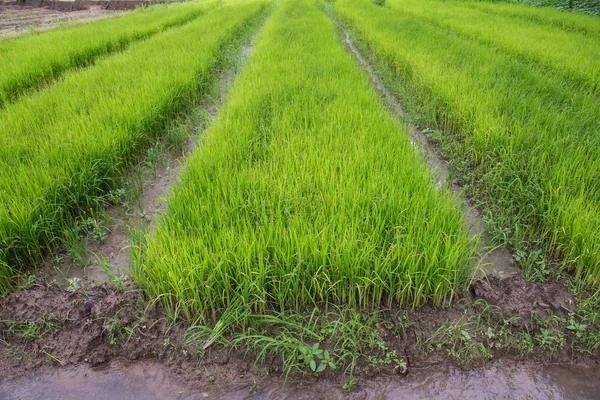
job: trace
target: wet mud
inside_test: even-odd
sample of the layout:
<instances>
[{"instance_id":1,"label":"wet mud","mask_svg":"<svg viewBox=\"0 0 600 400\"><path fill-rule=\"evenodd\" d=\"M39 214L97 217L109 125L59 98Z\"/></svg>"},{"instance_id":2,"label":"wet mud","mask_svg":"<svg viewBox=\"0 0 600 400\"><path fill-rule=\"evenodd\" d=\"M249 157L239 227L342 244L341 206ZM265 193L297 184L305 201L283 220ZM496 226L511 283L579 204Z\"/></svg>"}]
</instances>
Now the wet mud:
<instances>
[{"instance_id":1,"label":"wet mud","mask_svg":"<svg viewBox=\"0 0 600 400\"><path fill-rule=\"evenodd\" d=\"M159 364L152 362L131 363L122 361L103 368L77 367L0 380L0 398L8 400L27 399L49 399L78 400L84 398L101 400L128 399L301 399L463 399L467 400L494 399L596 399L600 386L600 370L575 366L495 365L471 371L464 371L451 366L433 366L414 370L408 377L381 377L365 383L350 394L326 381L312 383L292 381L284 383L280 380L266 379L259 382L244 380L226 383L207 383L195 387L185 383Z\"/></svg>"},{"instance_id":2,"label":"wet mud","mask_svg":"<svg viewBox=\"0 0 600 400\"><path fill-rule=\"evenodd\" d=\"M182 322L173 323L156 303L147 300L141 290L128 281L122 291L105 285L72 290L35 283L31 288L8 296L0 302L0 378L24 376L34 371L81 365L91 368L105 367L116 361L154 360L192 388L208 383L227 384L241 382L247 387L257 382L281 379L282 359L270 358L256 365L253 352L246 355L243 348L233 349L215 345L204 351L195 345L185 343L185 333L190 326ZM457 326L485 314L478 306L466 307L457 306L445 309L427 306L414 311L393 308L382 314L378 323L380 334L388 347L410 361L410 379L430 364L442 364L436 368L452 368L457 361L447 354L445 344L436 351L427 351L427 342L435 338L441 326ZM574 301L556 284L537 284L516 277L507 279L476 283L473 287L470 302L483 300L497 311L490 319L513 320L513 324L507 327L509 336L517 336L520 329L537 331L536 316L542 319L550 312L566 317ZM531 371L542 371L546 362L574 364L591 367L597 372L598 355L577 356L565 345L550 356L539 349L524 358L508 347L494 350L491 344L480 338L483 344L491 349L495 360L519 368L515 363L528 360L541 362L531 365ZM361 389L365 383L369 388L376 382L384 391L386 379L392 382L402 377L391 367L376 368L362 361L355 371ZM341 370L319 377L297 374L290 376L290 382L326 383L331 388L341 388L348 379ZM469 368L486 365L487 358L468 363ZM453 373L457 379L476 372ZM473 339L485 336L472 330ZM565 364L566 369L580 367Z\"/></svg>"},{"instance_id":3,"label":"wet mud","mask_svg":"<svg viewBox=\"0 0 600 400\"><path fill-rule=\"evenodd\" d=\"M512 318L518 317L523 319L532 317L543 318L550 312L556 315L565 315L576 312L575 300L565 287L564 282L556 282L538 283L527 280L520 276L516 276L503 279L493 278L492 282L481 281L473 284L471 290L475 298L485 300L488 305L496 307Z\"/></svg>"}]
</instances>

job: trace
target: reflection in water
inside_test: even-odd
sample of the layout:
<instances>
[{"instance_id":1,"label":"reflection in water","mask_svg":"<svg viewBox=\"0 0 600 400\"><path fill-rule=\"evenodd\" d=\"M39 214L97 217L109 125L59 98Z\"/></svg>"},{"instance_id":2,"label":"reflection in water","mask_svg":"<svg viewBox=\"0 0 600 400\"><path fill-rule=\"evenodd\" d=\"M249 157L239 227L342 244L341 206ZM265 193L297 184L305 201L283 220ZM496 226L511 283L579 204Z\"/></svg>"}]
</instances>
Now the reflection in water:
<instances>
[{"instance_id":1,"label":"reflection in water","mask_svg":"<svg viewBox=\"0 0 600 400\"><path fill-rule=\"evenodd\" d=\"M413 369L407 377L391 377L360 381L359 388L348 395L338 386L327 382L307 383L288 382L285 386L280 382L268 382L252 395L250 388L253 382L223 383L216 382L199 389L191 390L168 373L166 367L150 362L139 362L128 364L115 364L103 370L93 370L87 367L64 369L27 376L0 380L0 399L94 400L141 399L145 400L166 399L328 399L520 399L600 399L600 369L574 366L537 366L525 364L510 367L490 364L486 369L465 371L449 366L436 366L420 369Z\"/></svg>"}]
</instances>

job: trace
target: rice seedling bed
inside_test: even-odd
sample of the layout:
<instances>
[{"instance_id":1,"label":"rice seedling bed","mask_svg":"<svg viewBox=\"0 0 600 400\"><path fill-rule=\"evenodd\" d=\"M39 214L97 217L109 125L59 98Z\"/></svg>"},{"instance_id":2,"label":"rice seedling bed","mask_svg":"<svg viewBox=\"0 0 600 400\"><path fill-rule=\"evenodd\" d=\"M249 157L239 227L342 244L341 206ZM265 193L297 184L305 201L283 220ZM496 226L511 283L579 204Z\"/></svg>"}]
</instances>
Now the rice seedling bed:
<instances>
[{"instance_id":1,"label":"rice seedling bed","mask_svg":"<svg viewBox=\"0 0 600 400\"><path fill-rule=\"evenodd\" d=\"M183 110L206 89L213 78L224 46L255 24L266 9L266 3L250 2L243 4L225 5L183 27L173 29L131 46L127 51L100 61L94 68L66 75L60 83L6 107L0 118L0 196L0 291L5 292L12 287L12 275L23 266L33 264L46 250L59 242L64 228L79 216L106 203L105 195L126 167L146 145L156 138L173 115Z\"/></svg>"},{"instance_id":2,"label":"rice seedling bed","mask_svg":"<svg viewBox=\"0 0 600 400\"><path fill-rule=\"evenodd\" d=\"M337 0L334 4L335 11L359 41L363 49L381 69L387 81L401 97L415 118L425 125L441 130L444 134L436 136L447 156L451 158L458 176L468 184L472 197L480 200L487 207L489 223L495 237L512 246L522 255L521 266L543 262L540 251L561 257L565 264L572 267L578 278L593 285L600 281L600 197L599 120L600 111L598 101L588 94L574 91L564 80L548 74L533 64L462 37L449 35L448 31L422 21L409 14L394 12L365 0Z\"/></svg>"},{"instance_id":3,"label":"rice seedling bed","mask_svg":"<svg viewBox=\"0 0 600 400\"><path fill-rule=\"evenodd\" d=\"M136 256L135 278L150 297L159 299L169 313L193 321L242 306L258 311L295 309L323 302L375 307L393 302L414 308L426 302L447 305L468 280L475 244L467 232L459 203L447 190L439 189L404 128L394 121L370 87L369 79L338 41L333 25L314 1L289 0L282 2L257 39L255 49L217 121L208 129L206 137L190 159L155 231L147 234Z\"/></svg>"},{"instance_id":4,"label":"rice seedling bed","mask_svg":"<svg viewBox=\"0 0 600 400\"><path fill-rule=\"evenodd\" d=\"M567 13L548 7L543 7L533 8L529 6L517 4L501 3L490 4L486 2L472 1L466 1L464 2L456 2L455 4L470 8L484 11L488 13L513 17L531 21L536 23L556 26L569 31L577 31L597 36L600 35L600 23L597 17L572 13Z\"/></svg>"},{"instance_id":5,"label":"rice seedling bed","mask_svg":"<svg viewBox=\"0 0 600 400\"><path fill-rule=\"evenodd\" d=\"M458 3L422 0L418 1L400 0L389 0L390 12L406 14L448 30L467 38L499 49L504 52L549 68L562 74L569 84L573 84L578 92L589 92L597 97L600 93L600 36L576 32L567 32L563 29L542 24L529 20L516 19L509 16L492 14L462 6ZM600 19L596 22L600 25Z\"/></svg>"},{"instance_id":6,"label":"rice seedling bed","mask_svg":"<svg viewBox=\"0 0 600 400\"><path fill-rule=\"evenodd\" d=\"M119 17L104 20L97 22L56 30L42 34L36 34L0 42L0 109L23 94L39 87L46 83L56 79L70 69L87 66L93 63L98 57L124 49L133 42L146 38L171 27L178 26L190 21L214 6L212 2L196 3L154 6Z\"/></svg>"}]
</instances>

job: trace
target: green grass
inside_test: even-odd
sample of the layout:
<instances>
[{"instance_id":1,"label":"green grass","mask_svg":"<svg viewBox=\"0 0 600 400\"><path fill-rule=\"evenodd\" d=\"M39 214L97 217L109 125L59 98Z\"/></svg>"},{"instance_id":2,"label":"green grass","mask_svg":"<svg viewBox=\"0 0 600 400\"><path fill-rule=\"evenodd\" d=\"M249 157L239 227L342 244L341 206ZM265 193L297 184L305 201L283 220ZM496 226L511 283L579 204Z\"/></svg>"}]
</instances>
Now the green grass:
<instances>
[{"instance_id":1,"label":"green grass","mask_svg":"<svg viewBox=\"0 0 600 400\"><path fill-rule=\"evenodd\" d=\"M447 305L467 281L475 244L466 231L460 204L446 190L438 190L430 172L411 144L406 130L393 120L371 88L369 78L339 43L332 23L312 1L284 0L265 26L243 74L239 77L221 114L191 158L154 233L148 234L138 253L133 274L149 296L160 300L171 315L180 315L191 321L221 312L240 302L255 311L297 309L307 304L331 302L353 306L376 306L394 303L415 307L426 302Z\"/></svg>"},{"instance_id":2,"label":"green grass","mask_svg":"<svg viewBox=\"0 0 600 400\"><path fill-rule=\"evenodd\" d=\"M171 27L184 24L215 6L214 2L154 6L119 17L53 31L0 42L0 109L25 93L57 78L70 69L89 65L100 56L125 49L132 42L145 38Z\"/></svg>"},{"instance_id":3,"label":"green grass","mask_svg":"<svg viewBox=\"0 0 600 400\"><path fill-rule=\"evenodd\" d=\"M310 308L303 312L276 312L268 314L256 314L240 303L231 306L221 317L213 328L205 326L191 326L186 333L186 344L196 344L203 352L214 344L241 349L247 356L251 354L255 357L255 364L265 363L269 374L279 369L277 359L281 360L281 370L287 378L293 372L319 374L326 374L334 370L340 371L352 381L358 365L377 370L387 367L397 373L406 373L408 367L405 359L387 345L381 334L385 332L381 322L385 318L384 313L376 311L366 314L351 306L338 307L334 306L329 310L322 310L316 307Z\"/></svg>"},{"instance_id":4,"label":"green grass","mask_svg":"<svg viewBox=\"0 0 600 400\"><path fill-rule=\"evenodd\" d=\"M150 39L133 45L125 52L100 61L94 68L66 75L62 81L46 90L7 106L0 114L0 231L0 293L5 293L13 287L12 276L21 268L35 263L48 247L55 246L75 217L107 204L106 194L128 166L145 147L160 135L166 123L205 91L216 74L225 47L245 30L250 22L256 22L266 3L251 2L221 7L182 27L158 34Z\"/></svg>"},{"instance_id":5,"label":"green grass","mask_svg":"<svg viewBox=\"0 0 600 400\"><path fill-rule=\"evenodd\" d=\"M334 7L340 17L350 28L362 47L377 64L388 82L406 103L407 109L423 123L442 130L441 145L453 163L456 171L468 186L472 196L486 205L490 215L506 230L509 243L517 248L524 241L542 245L575 269L576 276L593 285L600 283L600 156L600 105L596 97L575 90L569 83L535 64L461 36L449 34L447 30L422 21L410 15L375 6L366 0L336 0ZM505 34L511 36L508 24Z\"/></svg>"},{"instance_id":6,"label":"green grass","mask_svg":"<svg viewBox=\"0 0 600 400\"><path fill-rule=\"evenodd\" d=\"M507 53L562 73L567 81L577 83L577 89L581 92L589 91L597 97L600 93L600 36L576 32L567 32L560 28L514 18L508 16L491 14L466 7L461 7L459 3L422 0L418 1L402 0L388 0L391 12L400 12L443 28L467 38L499 49ZM600 25L600 19L596 22Z\"/></svg>"}]
</instances>

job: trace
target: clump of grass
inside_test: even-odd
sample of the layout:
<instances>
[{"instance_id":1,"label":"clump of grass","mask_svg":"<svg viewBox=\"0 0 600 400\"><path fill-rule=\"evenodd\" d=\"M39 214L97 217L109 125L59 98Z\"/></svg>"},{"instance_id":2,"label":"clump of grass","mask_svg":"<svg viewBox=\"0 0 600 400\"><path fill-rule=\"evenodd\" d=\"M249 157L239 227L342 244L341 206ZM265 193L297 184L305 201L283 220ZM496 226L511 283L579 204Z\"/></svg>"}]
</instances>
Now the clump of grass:
<instances>
[{"instance_id":1,"label":"clump of grass","mask_svg":"<svg viewBox=\"0 0 600 400\"><path fill-rule=\"evenodd\" d=\"M65 321L57 321L49 319L41 319L36 321L28 320L21 321L19 320L0 320L0 335L4 338L11 336L18 337L24 341L34 340L40 338L48 332L55 331L62 329Z\"/></svg>"},{"instance_id":2,"label":"clump of grass","mask_svg":"<svg viewBox=\"0 0 600 400\"><path fill-rule=\"evenodd\" d=\"M367 78L339 43L331 21L311 3L290 0L283 3L258 37L255 50L218 120L210 127L200 148L191 156L154 234L149 234L138 251L133 275L151 298L159 298L170 313L182 315L190 321L224 312L241 297L243 304L255 312L292 309L319 302L331 302L367 307L393 303L414 307L429 301L437 305L448 304L469 277L469 265L474 249L455 198L445 191L436 189L433 178L411 144L407 132L394 121L374 95Z\"/></svg>"},{"instance_id":3,"label":"clump of grass","mask_svg":"<svg viewBox=\"0 0 600 400\"><path fill-rule=\"evenodd\" d=\"M186 334L186 344L196 344L202 353L215 342L231 349L238 349L254 359L256 365L265 364L269 365L269 373L280 371L287 377L292 373L321 375L334 371L340 371L349 377L350 382L354 381L354 375L359 364L372 369L388 368L399 373L406 373L408 367L406 359L388 346L380 333L379 312L363 313L352 307L333 307L329 310L318 307L298 312L275 312L268 314L255 314L239 300L222 315L213 329L203 325L195 325L189 328Z\"/></svg>"},{"instance_id":4,"label":"clump of grass","mask_svg":"<svg viewBox=\"0 0 600 400\"><path fill-rule=\"evenodd\" d=\"M0 120L0 261L0 294L12 288L12 275L20 268L34 263L46 249L56 244L69 222L104 206L113 196L108 196L122 172L141 154L143 149L157 138L171 119L192 104L208 87L220 63L220 52L255 23L264 12L266 2L250 2L221 7L183 27L167 31L130 47L126 52L98 62L95 68L67 75L64 80L48 89L6 107Z\"/></svg>"},{"instance_id":5,"label":"clump of grass","mask_svg":"<svg viewBox=\"0 0 600 400\"><path fill-rule=\"evenodd\" d=\"M519 248L523 241L532 243L544 252L560 258L573 269L578 277L592 285L597 285L600 280L600 190L597 177L600 172L600 164L597 150L600 146L600 137L596 134L600 129L600 102L591 92L576 90L579 86L551 70L466 38L448 34L446 30L404 13L391 13L364 0L339 0L334 3L335 10L382 72L386 81L402 98L413 117L421 123L442 131L440 147L451 161L457 175L470 191L506 229L507 244ZM504 25L509 32L511 26L507 21Z\"/></svg>"}]
</instances>

